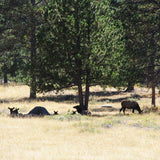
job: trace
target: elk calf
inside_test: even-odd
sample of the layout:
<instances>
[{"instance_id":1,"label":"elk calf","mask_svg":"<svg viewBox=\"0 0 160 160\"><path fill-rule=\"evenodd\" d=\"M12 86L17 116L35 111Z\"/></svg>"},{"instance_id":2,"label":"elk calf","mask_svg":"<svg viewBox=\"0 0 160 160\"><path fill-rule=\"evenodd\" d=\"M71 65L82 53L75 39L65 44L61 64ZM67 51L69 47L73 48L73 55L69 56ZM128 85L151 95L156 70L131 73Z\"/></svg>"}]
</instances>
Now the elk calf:
<instances>
[{"instance_id":1,"label":"elk calf","mask_svg":"<svg viewBox=\"0 0 160 160\"><path fill-rule=\"evenodd\" d=\"M139 113L140 115L143 111L142 109L141 111L139 104L135 101L133 101L125 100L121 102L122 109L121 107L120 112L123 110L124 115L125 113L126 107L128 109L132 109L132 113L134 113L134 110L137 110Z\"/></svg>"},{"instance_id":2,"label":"elk calf","mask_svg":"<svg viewBox=\"0 0 160 160\"><path fill-rule=\"evenodd\" d=\"M54 115L58 115L58 111L54 111Z\"/></svg>"}]
</instances>

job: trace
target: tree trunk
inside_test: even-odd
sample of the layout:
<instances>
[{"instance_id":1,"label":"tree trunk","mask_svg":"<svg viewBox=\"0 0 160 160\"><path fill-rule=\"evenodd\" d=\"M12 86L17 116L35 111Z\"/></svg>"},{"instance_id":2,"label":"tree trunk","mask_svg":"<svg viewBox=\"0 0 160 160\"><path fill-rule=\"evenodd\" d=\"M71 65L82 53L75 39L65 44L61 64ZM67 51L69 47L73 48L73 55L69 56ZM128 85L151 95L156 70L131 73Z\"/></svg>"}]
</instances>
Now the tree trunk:
<instances>
[{"instance_id":1,"label":"tree trunk","mask_svg":"<svg viewBox=\"0 0 160 160\"><path fill-rule=\"evenodd\" d=\"M34 12L33 10L31 17L31 74L30 89L30 98L32 99L36 99L36 79L35 75L34 70L36 63L35 61L36 57L36 38L35 33L36 35L36 30L35 17ZM35 4L35 0L31 0L32 6L32 8Z\"/></svg>"},{"instance_id":2,"label":"tree trunk","mask_svg":"<svg viewBox=\"0 0 160 160\"><path fill-rule=\"evenodd\" d=\"M78 70L77 70L78 86L79 103L81 109L83 110L84 105L83 104L83 95L82 82L81 78L82 70L81 72L82 64L81 59L79 59L79 57L77 55L80 50L80 43L79 28L79 0L76 1L75 17L75 21L76 35L75 35L77 40L76 41L76 48L75 59L77 66Z\"/></svg>"},{"instance_id":3,"label":"tree trunk","mask_svg":"<svg viewBox=\"0 0 160 160\"><path fill-rule=\"evenodd\" d=\"M152 106L156 107L156 102L155 98L156 100L155 95L155 84L156 86L155 81L155 66L153 62L152 66L153 64L152 68L151 73L152 71L151 75L152 73L152 82L151 80L152 88Z\"/></svg>"},{"instance_id":4,"label":"tree trunk","mask_svg":"<svg viewBox=\"0 0 160 160\"><path fill-rule=\"evenodd\" d=\"M4 84L7 84L8 83L8 79L7 74L8 73L4 72Z\"/></svg>"},{"instance_id":5,"label":"tree trunk","mask_svg":"<svg viewBox=\"0 0 160 160\"><path fill-rule=\"evenodd\" d=\"M30 87L30 99L36 99L36 83L33 77L31 78Z\"/></svg>"},{"instance_id":6,"label":"tree trunk","mask_svg":"<svg viewBox=\"0 0 160 160\"><path fill-rule=\"evenodd\" d=\"M88 106L89 98L89 86L90 88L89 83L89 73L87 73L86 84L85 97L85 108L83 109L88 110Z\"/></svg>"},{"instance_id":7,"label":"tree trunk","mask_svg":"<svg viewBox=\"0 0 160 160\"><path fill-rule=\"evenodd\" d=\"M132 82L128 82L128 86L127 87L126 92L130 92L134 91L134 83Z\"/></svg>"},{"instance_id":8,"label":"tree trunk","mask_svg":"<svg viewBox=\"0 0 160 160\"><path fill-rule=\"evenodd\" d=\"M155 85L153 81L152 84L152 106L156 107L156 101L155 98L156 100L155 95Z\"/></svg>"},{"instance_id":9,"label":"tree trunk","mask_svg":"<svg viewBox=\"0 0 160 160\"><path fill-rule=\"evenodd\" d=\"M82 84L80 80L78 83L78 90L79 102L80 108L84 109L83 108L83 95Z\"/></svg>"},{"instance_id":10,"label":"tree trunk","mask_svg":"<svg viewBox=\"0 0 160 160\"><path fill-rule=\"evenodd\" d=\"M88 110L88 106L89 98L89 84L86 84L85 98L85 104L84 109L87 110Z\"/></svg>"},{"instance_id":11,"label":"tree trunk","mask_svg":"<svg viewBox=\"0 0 160 160\"><path fill-rule=\"evenodd\" d=\"M90 71L88 67L88 64L86 67L87 72L85 73L87 73L86 78L86 83L85 98L85 110L88 110L89 96L89 90L90 84L89 83ZM91 26L91 14L90 16L91 12L88 10L87 24L88 24L87 28L88 32L87 35L88 33L88 44L90 44L90 40ZM88 7L89 8L90 8L90 4L91 5L89 0ZM89 53L87 56L88 60L89 58Z\"/></svg>"}]
</instances>

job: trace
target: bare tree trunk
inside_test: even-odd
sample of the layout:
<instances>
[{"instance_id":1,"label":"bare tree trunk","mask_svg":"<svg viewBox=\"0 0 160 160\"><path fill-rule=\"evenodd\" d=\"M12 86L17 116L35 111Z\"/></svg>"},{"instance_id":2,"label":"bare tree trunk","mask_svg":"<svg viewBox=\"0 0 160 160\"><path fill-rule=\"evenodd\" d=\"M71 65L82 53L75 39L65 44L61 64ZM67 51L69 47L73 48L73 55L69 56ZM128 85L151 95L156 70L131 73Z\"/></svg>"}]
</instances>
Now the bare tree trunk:
<instances>
[{"instance_id":1,"label":"bare tree trunk","mask_svg":"<svg viewBox=\"0 0 160 160\"><path fill-rule=\"evenodd\" d=\"M156 81L155 65L155 56L157 49L156 51L156 47L152 54L151 61L151 78L152 92L152 104L151 105L155 107L156 107L155 93ZM154 40L153 43L154 45Z\"/></svg>"},{"instance_id":2,"label":"bare tree trunk","mask_svg":"<svg viewBox=\"0 0 160 160\"><path fill-rule=\"evenodd\" d=\"M89 73L87 73L86 84L85 97L85 110L88 110L88 106L89 98L89 86L90 88L89 83Z\"/></svg>"},{"instance_id":3,"label":"bare tree trunk","mask_svg":"<svg viewBox=\"0 0 160 160\"><path fill-rule=\"evenodd\" d=\"M155 84L156 86L155 81L155 66L153 63L152 72L152 83L151 81L152 87L152 106L156 107L156 101L155 98L156 100L155 91Z\"/></svg>"},{"instance_id":4,"label":"bare tree trunk","mask_svg":"<svg viewBox=\"0 0 160 160\"><path fill-rule=\"evenodd\" d=\"M153 81L152 84L152 106L156 107L156 101L155 98L156 100L155 95L155 86Z\"/></svg>"},{"instance_id":5,"label":"bare tree trunk","mask_svg":"<svg viewBox=\"0 0 160 160\"><path fill-rule=\"evenodd\" d=\"M80 80L78 83L78 89L79 103L80 106L83 110L83 95L82 84Z\"/></svg>"},{"instance_id":6,"label":"bare tree trunk","mask_svg":"<svg viewBox=\"0 0 160 160\"><path fill-rule=\"evenodd\" d=\"M4 72L4 84L7 84L8 83L8 79L7 74L8 73Z\"/></svg>"}]
</instances>

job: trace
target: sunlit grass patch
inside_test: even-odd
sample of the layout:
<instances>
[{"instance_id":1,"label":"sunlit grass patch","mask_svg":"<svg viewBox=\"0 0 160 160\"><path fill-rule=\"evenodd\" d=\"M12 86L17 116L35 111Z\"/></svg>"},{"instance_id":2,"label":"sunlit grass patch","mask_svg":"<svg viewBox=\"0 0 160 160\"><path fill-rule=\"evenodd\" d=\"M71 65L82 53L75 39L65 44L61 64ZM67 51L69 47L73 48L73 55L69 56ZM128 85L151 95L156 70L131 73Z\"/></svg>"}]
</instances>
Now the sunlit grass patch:
<instances>
[{"instance_id":1,"label":"sunlit grass patch","mask_svg":"<svg viewBox=\"0 0 160 160\"><path fill-rule=\"evenodd\" d=\"M79 114L75 115L67 114L60 114L62 115L57 115L45 116L45 118L54 120L65 121L70 121L77 120L81 120L82 116Z\"/></svg>"},{"instance_id":2,"label":"sunlit grass patch","mask_svg":"<svg viewBox=\"0 0 160 160\"><path fill-rule=\"evenodd\" d=\"M64 90L61 97L56 98L54 92L47 93L44 95L38 95L38 100L30 101L27 97L29 94L29 88L25 86L9 87L5 87L0 86L0 92L1 97L4 101L0 104L0 126L1 130L0 135L0 147L1 145L0 156L0 160L17 160L21 159L26 160L30 159L31 160L69 160L113 160L117 160L121 159L126 160L133 160L137 159L154 160L159 157L160 139L159 130L160 132L160 116L157 112L144 114L139 115L136 111L134 114L129 110L126 111L126 115L119 114L119 110L121 106L120 101L121 99L131 97L131 93L123 93L115 92L112 88L106 89L106 93L102 93L103 89L98 86L91 88L93 95L89 104L89 109L92 113L91 116L83 116L77 113L72 116L73 106L77 105L73 96L69 97L72 95L77 96L76 90ZM23 118L10 118L8 107L19 107L19 112L25 114L36 106L44 106L52 115L54 111L58 111L59 115L53 115L41 117ZM149 106L151 101L149 94L144 98L136 99L142 108L146 105ZM99 106L108 104L112 106L115 110L103 109L99 109ZM143 96L149 93L136 88L136 93ZM61 98L65 100L68 94L69 96L68 100L59 101ZM157 96L157 105L159 105L160 100ZM113 90L115 94L111 94ZM98 91L98 97L96 94ZM52 94L54 97L52 100Z\"/></svg>"},{"instance_id":3,"label":"sunlit grass patch","mask_svg":"<svg viewBox=\"0 0 160 160\"><path fill-rule=\"evenodd\" d=\"M121 117L116 116L118 117L116 117L112 116L114 117L110 116L108 118L104 118L103 122L102 122L101 126L105 128L110 128L117 125L124 125L125 123L125 119Z\"/></svg>"},{"instance_id":4,"label":"sunlit grass patch","mask_svg":"<svg viewBox=\"0 0 160 160\"><path fill-rule=\"evenodd\" d=\"M92 123L88 123L87 122L83 123L78 123L78 125L77 125L79 129L80 134L81 133L86 132L93 133L98 132L98 128L96 128Z\"/></svg>"}]
</instances>

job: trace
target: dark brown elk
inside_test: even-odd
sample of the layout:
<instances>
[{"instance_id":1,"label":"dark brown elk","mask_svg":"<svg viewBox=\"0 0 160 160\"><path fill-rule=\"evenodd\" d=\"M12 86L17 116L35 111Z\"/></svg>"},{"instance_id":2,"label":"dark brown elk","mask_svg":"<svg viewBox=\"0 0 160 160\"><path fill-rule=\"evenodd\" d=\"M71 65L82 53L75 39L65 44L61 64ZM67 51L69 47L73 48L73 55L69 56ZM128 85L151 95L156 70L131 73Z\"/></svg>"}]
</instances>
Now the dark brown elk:
<instances>
[{"instance_id":1,"label":"dark brown elk","mask_svg":"<svg viewBox=\"0 0 160 160\"><path fill-rule=\"evenodd\" d=\"M14 108L16 107L10 108L8 106L8 108L10 111L10 115L13 117L17 117L21 118L28 117L33 117L40 116L51 115L48 111L47 110L46 108L39 106L34 107L28 114L26 114L18 113L19 108ZM58 111L54 111L54 114L51 114L54 115L58 115Z\"/></svg>"},{"instance_id":2,"label":"dark brown elk","mask_svg":"<svg viewBox=\"0 0 160 160\"><path fill-rule=\"evenodd\" d=\"M19 113L18 112L19 108L15 108L15 107L12 108L8 107L8 108L10 111L10 116L13 117L19 117L20 118L21 117L22 118L26 116L25 114Z\"/></svg>"},{"instance_id":3,"label":"dark brown elk","mask_svg":"<svg viewBox=\"0 0 160 160\"><path fill-rule=\"evenodd\" d=\"M28 114L34 116L39 116L50 115L50 114L47 110L46 108L39 106L37 106L33 108Z\"/></svg>"},{"instance_id":4,"label":"dark brown elk","mask_svg":"<svg viewBox=\"0 0 160 160\"><path fill-rule=\"evenodd\" d=\"M81 107L79 105L72 107L76 109L78 113L82 114L82 110L83 111Z\"/></svg>"},{"instance_id":5,"label":"dark brown elk","mask_svg":"<svg viewBox=\"0 0 160 160\"><path fill-rule=\"evenodd\" d=\"M18 112L19 108L15 108L15 107L12 108L8 107L9 111L10 109L10 114L13 118L14 117L18 116Z\"/></svg>"},{"instance_id":6,"label":"dark brown elk","mask_svg":"<svg viewBox=\"0 0 160 160\"><path fill-rule=\"evenodd\" d=\"M139 104L135 101L133 101L125 100L121 102L121 106L122 106L120 110L121 113L122 109L124 114L125 114L126 107L128 109L132 109L132 113L134 113L134 110L137 110L139 113L140 115L143 111L142 109L141 111Z\"/></svg>"},{"instance_id":7,"label":"dark brown elk","mask_svg":"<svg viewBox=\"0 0 160 160\"><path fill-rule=\"evenodd\" d=\"M79 105L72 107L75 108L79 114L80 113L82 115L91 115L91 112L87 110L83 110Z\"/></svg>"},{"instance_id":8,"label":"dark brown elk","mask_svg":"<svg viewBox=\"0 0 160 160\"><path fill-rule=\"evenodd\" d=\"M52 115L58 115L58 111L54 111L54 114Z\"/></svg>"}]
</instances>

